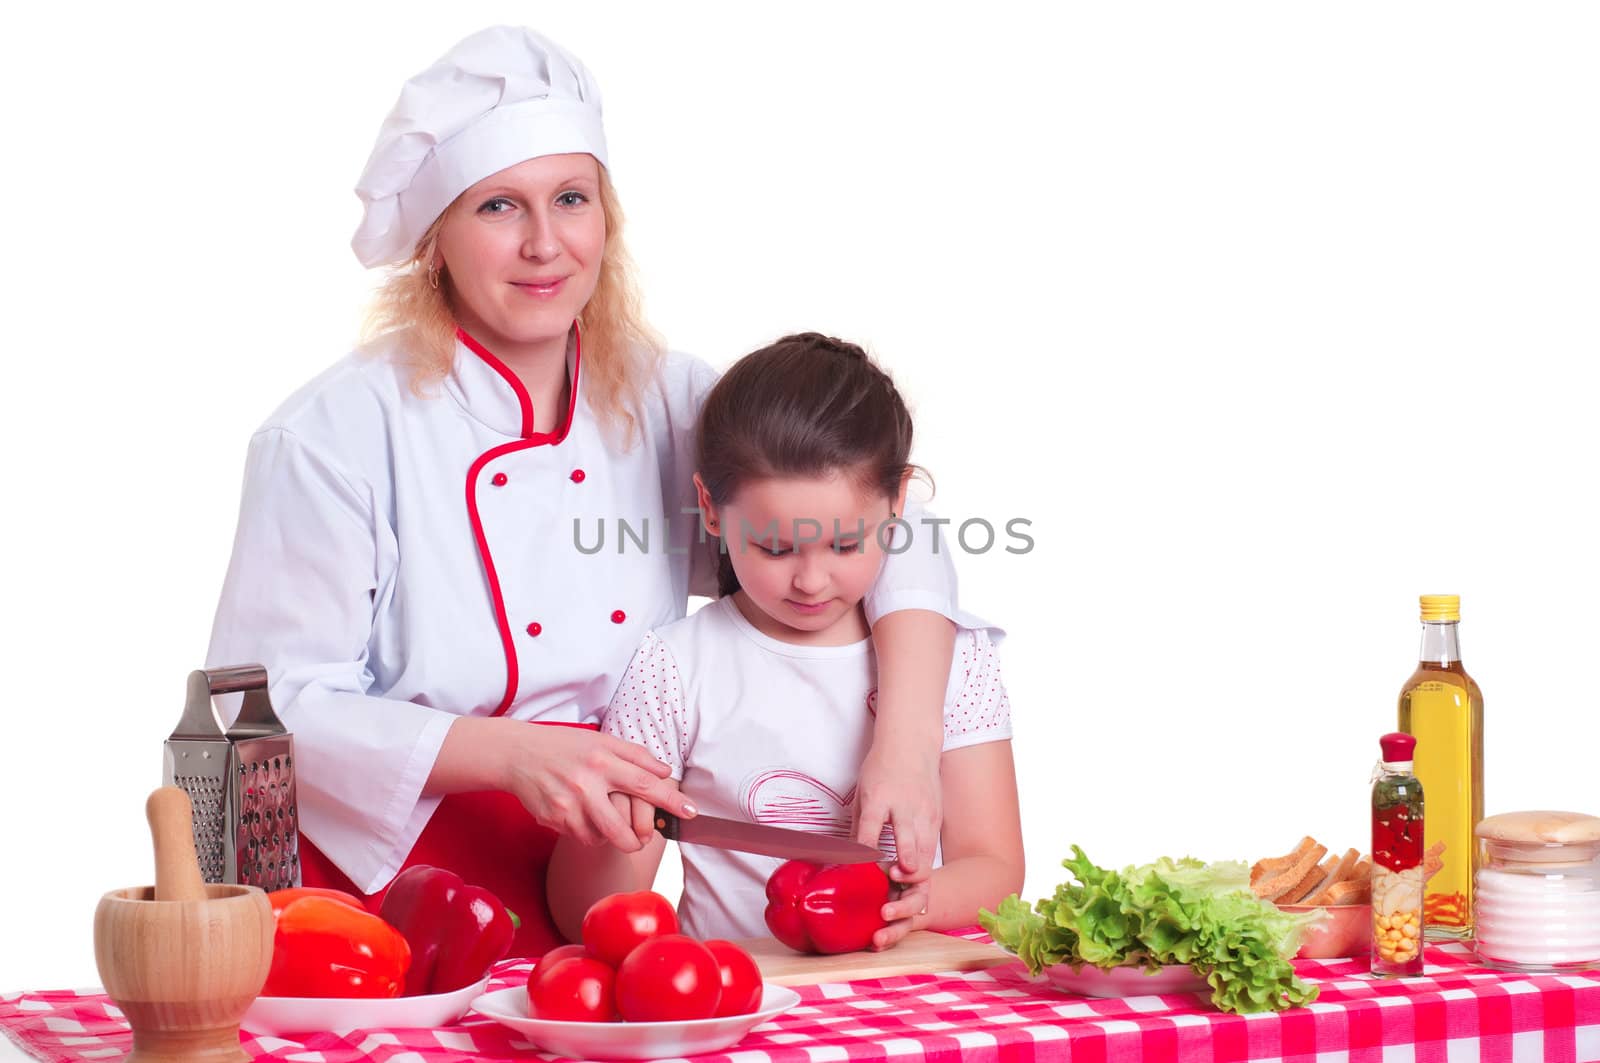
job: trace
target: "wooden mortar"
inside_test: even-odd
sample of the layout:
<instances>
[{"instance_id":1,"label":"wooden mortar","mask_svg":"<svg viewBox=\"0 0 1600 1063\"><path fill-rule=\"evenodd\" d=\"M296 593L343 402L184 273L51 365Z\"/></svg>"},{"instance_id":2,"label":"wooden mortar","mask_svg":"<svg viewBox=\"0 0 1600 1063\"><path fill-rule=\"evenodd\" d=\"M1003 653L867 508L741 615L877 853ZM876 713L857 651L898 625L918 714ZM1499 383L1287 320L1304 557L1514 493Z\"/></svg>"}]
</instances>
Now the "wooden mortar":
<instances>
[{"instance_id":1,"label":"wooden mortar","mask_svg":"<svg viewBox=\"0 0 1600 1063\"><path fill-rule=\"evenodd\" d=\"M147 806L156 860L155 886L115 890L102 896L95 913L94 936L96 963L105 989L133 1027L133 1050L125 1059L139 1063L178 1063L182 1061L248 1061L239 1038L239 1022L264 984L270 968L275 925L267 895L257 887L203 883L192 837L192 811L187 793L177 787L162 787L151 794Z\"/></svg>"}]
</instances>

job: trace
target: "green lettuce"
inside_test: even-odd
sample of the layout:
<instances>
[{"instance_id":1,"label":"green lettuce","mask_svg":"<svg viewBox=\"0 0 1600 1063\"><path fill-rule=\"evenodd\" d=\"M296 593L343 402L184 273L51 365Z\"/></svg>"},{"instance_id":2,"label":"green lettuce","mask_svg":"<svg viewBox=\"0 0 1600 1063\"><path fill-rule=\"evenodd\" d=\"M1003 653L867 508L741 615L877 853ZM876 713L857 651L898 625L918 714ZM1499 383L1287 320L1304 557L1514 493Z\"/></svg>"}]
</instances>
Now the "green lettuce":
<instances>
[{"instance_id":1,"label":"green lettuce","mask_svg":"<svg viewBox=\"0 0 1600 1063\"><path fill-rule=\"evenodd\" d=\"M1000 902L997 912L980 911L979 922L996 942L1020 957L1032 974L1054 964L1101 967L1140 966L1153 970L1168 964L1186 964L1207 981L1218 1009L1237 1013L1279 1010L1313 1001L1318 991L1297 978L1290 961L1298 950L1303 929L1326 918L1326 913L1289 914L1250 892L1248 867L1241 861L1206 863L1190 858L1161 860L1112 872L1094 865L1076 844L1072 857L1062 862L1075 879L1057 887L1053 897L1037 901L1032 909L1015 894Z\"/></svg>"}]
</instances>

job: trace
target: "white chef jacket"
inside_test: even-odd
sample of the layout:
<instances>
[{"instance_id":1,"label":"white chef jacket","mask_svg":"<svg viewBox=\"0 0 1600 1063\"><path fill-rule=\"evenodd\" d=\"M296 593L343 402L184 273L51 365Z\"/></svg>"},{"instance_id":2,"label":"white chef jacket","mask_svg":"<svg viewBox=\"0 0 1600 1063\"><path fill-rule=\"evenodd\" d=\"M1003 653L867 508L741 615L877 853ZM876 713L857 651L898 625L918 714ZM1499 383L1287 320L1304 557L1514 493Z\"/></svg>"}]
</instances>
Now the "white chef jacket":
<instances>
[{"instance_id":1,"label":"white chef jacket","mask_svg":"<svg viewBox=\"0 0 1600 1063\"><path fill-rule=\"evenodd\" d=\"M565 434L532 424L532 402L512 371L463 334L449 374L431 396L414 394L405 352L396 345L350 354L289 398L250 439L235 543L214 623L207 666L259 662L267 668L273 705L295 738L300 829L363 892L376 892L396 874L440 801L421 794L447 731L456 716L503 714L528 721L597 722L643 633L685 615L688 594L715 594L715 560L701 547L692 482L695 420L716 372L697 358L669 354L643 393L642 438L627 446L601 427L583 397L581 344L568 348L571 401ZM957 617L955 573L948 552L920 533L906 552L890 559L868 602L869 617L914 607ZM604 522L604 549L592 551ZM648 550L635 541L647 527Z\"/></svg>"},{"instance_id":2,"label":"white chef jacket","mask_svg":"<svg viewBox=\"0 0 1600 1063\"><path fill-rule=\"evenodd\" d=\"M708 604L693 615L647 635L622 678L602 725L605 732L640 744L668 766L701 813L839 837L850 837L857 779L872 738L876 701L876 662L870 638L842 646L795 645L772 638L753 627L729 596ZM765 883L783 860L699 845L681 845L684 882L678 913L684 932L699 939L765 937ZM957 635L944 704L944 751L1012 738L1011 714L994 644L1000 632L964 627Z\"/></svg>"}]
</instances>

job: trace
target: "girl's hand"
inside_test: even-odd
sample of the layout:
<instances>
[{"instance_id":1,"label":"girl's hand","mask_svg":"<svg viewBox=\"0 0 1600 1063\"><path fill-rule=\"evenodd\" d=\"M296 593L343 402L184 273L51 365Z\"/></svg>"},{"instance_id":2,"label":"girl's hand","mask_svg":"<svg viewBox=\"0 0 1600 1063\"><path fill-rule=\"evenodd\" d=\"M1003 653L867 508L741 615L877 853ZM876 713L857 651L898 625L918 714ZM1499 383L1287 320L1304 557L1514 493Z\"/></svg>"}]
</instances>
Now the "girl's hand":
<instances>
[{"instance_id":1,"label":"girl's hand","mask_svg":"<svg viewBox=\"0 0 1600 1063\"><path fill-rule=\"evenodd\" d=\"M941 826L941 805L940 754L936 744L926 754L892 739L875 741L862 765L857 792L856 841L877 847L885 822L892 824L898 860L889 873L899 883L923 882L931 873Z\"/></svg>"},{"instance_id":2,"label":"girl's hand","mask_svg":"<svg viewBox=\"0 0 1600 1063\"><path fill-rule=\"evenodd\" d=\"M639 798L613 791L609 796L614 808L630 825L641 846L648 844L656 833L655 820L655 805Z\"/></svg>"},{"instance_id":3,"label":"girl's hand","mask_svg":"<svg viewBox=\"0 0 1600 1063\"><path fill-rule=\"evenodd\" d=\"M609 843L624 852L638 852L649 839L654 808L662 807L682 818L691 818L697 811L667 777L671 770L639 746L611 736L579 728L520 725L506 737L514 737L515 745L508 753L503 789L515 794L537 821L588 846ZM627 812L612 800L613 793L630 799Z\"/></svg>"},{"instance_id":4,"label":"girl's hand","mask_svg":"<svg viewBox=\"0 0 1600 1063\"><path fill-rule=\"evenodd\" d=\"M903 889L898 896L883 906L880 914L890 924L875 933L872 942L873 951L880 951L891 947L913 931L921 929L928 924L928 907L930 895L930 883L925 879Z\"/></svg>"}]
</instances>

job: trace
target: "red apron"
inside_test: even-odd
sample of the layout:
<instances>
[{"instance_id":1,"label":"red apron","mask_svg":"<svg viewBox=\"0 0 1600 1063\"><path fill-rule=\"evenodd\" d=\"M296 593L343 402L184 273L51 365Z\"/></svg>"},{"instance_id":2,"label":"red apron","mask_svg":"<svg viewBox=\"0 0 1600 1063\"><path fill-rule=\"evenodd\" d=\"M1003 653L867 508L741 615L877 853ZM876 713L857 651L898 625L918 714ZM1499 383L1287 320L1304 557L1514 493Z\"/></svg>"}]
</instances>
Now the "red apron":
<instances>
[{"instance_id":1,"label":"red apron","mask_svg":"<svg viewBox=\"0 0 1600 1063\"><path fill-rule=\"evenodd\" d=\"M514 795L504 792L471 792L444 796L404 863L402 869L421 864L448 868L468 883L490 889L522 922L511 944L510 956L537 956L566 942L551 920L545 893L546 872L557 834L536 822ZM303 885L332 888L363 896L353 883L302 834L298 841ZM377 913L388 886L365 898L366 908Z\"/></svg>"}]
</instances>

